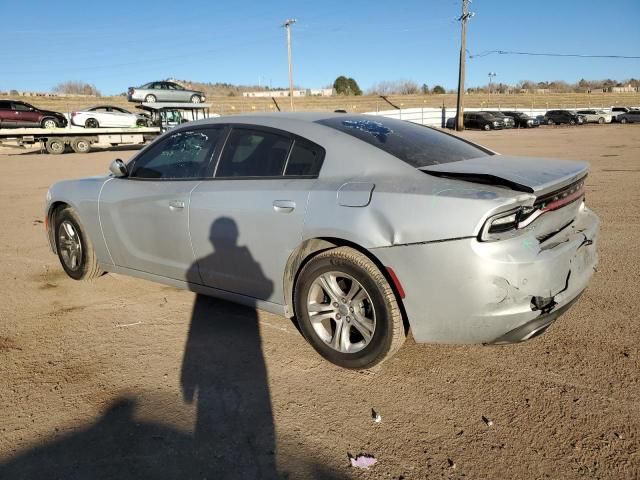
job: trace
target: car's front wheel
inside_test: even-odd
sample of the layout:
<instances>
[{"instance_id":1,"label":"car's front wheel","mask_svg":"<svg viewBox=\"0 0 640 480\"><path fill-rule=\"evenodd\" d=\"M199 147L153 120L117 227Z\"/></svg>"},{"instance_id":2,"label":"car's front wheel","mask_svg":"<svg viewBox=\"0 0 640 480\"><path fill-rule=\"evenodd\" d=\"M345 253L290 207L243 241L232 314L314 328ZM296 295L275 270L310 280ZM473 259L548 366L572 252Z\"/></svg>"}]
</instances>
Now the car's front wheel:
<instances>
[{"instance_id":1,"label":"car's front wheel","mask_svg":"<svg viewBox=\"0 0 640 480\"><path fill-rule=\"evenodd\" d=\"M489 124L485 124L483 128L486 132L487 131L491 130L491 126Z\"/></svg>"},{"instance_id":2,"label":"car's front wheel","mask_svg":"<svg viewBox=\"0 0 640 480\"><path fill-rule=\"evenodd\" d=\"M601 116L598 120L599 125L600 124L604 124L605 123L605 119L602 117Z\"/></svg>"},{"instance_id":3,"label":"car's front wheel","mask_svg":"<svg viewBox=\"0 0 640 480\"><path fill-rule=\"evenodd\" d=\"M618 121L622 124L626 124L627 123L627 119L625 118L623 118Z\"/></svg>"},{"instance_id":4,"label":"car's front wheel","mask_svg":"<svg viewBox=\"0 0 640 480\"><path fill-rule=\"evenodd\" d=\"M547 124L551 126L552 125L554 125L554 121L552 119L548 119L547 122Z\"/></svg>"},{"instance_id":5,"label":"car's front wheel","mask_svg":"<svg viewBox=\"0 0 640 480\"><path fill-rule=\"evenodd\" d=\"M83 228L75 211L71 207L67 207L60 210L55 214L54 221L54 226L55 242L57 253L63 268L70 277L76 280L88 280L99 276L103 273L99 268L97 260L93 246L87 234Z\"/></svg>"},{"instance_id":6,"label":"car's front wheel","mask_svg":"<svg viewBox=\"0 0 640 480\"><path fill-rule=\"evenodd\" d=\"M372 260L365 255L349 247L340 247L322 252L314 257L304 266L297 279L294 294L295 311L302 333L309 342L324 358L341 367L356 369L369 368L389 358L398 350L405 340L405 332L401 312L394 293L388 281Z\"/></svg>"},{"instance_id":7,"label":"car's front wheel","mask_svg":"<svg viewBox=\"0 0 640 480\"><path fill-rule=\"evenodd\" d=\"M86 120L85 124L85 128L97 128L99 127L99 123L96 119L92 118L90 118Z\"/></svg>"}]
</instances>

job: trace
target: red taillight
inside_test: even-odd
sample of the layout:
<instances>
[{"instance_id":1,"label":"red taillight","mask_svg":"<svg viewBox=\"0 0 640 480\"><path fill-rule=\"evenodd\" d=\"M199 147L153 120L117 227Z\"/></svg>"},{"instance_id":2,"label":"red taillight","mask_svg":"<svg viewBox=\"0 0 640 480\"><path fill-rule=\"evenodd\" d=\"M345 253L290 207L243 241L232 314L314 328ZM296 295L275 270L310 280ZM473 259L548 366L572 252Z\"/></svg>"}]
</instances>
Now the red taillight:
<instances>
[{"instance_id":1,"label":"red taillight","mask_svg":"<svg viewBox=\"0 0 640 480\"><path fill-rule=\"evenodd\" d=\"M405 292L397 276L392 268L387 266L386 268L393 283L396 288L398 294L399 294L400 298L404 299L405 297Z\"/></svg>"},{"instance_id":2,"label":"red taillight","mask_svg":"<svg viewBox=\"0 0 640 480\"><path fill-rule=\"evenodd\" d=\"M75 117L77 113L78 112L72 112L71 115L73 117Z\"/></svg>"}]
</instances>

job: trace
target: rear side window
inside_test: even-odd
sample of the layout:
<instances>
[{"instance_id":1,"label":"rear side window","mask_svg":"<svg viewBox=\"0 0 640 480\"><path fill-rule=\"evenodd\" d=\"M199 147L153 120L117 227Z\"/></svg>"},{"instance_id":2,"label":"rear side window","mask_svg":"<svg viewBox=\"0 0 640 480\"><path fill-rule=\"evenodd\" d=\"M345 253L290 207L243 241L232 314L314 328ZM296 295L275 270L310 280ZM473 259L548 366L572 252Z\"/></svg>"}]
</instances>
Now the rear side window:
<instances>
[{"instance_id":1,"label":"rear side window","mask_svg":"<svg viewBox=\"0 0 640 480\"><path fill-rule=\"evenodd\" d=\"M7 101L0 101L0 109L7 110L11 109L11 103Z\"/></svg>"},{"instance_id":2,"label":"rear side window","mask_svg":"<svg viewBox=\"0 0 640 480\"><path fill-rule=\"evenodd\" d=\"M282 175L291 144L291 138L271 132L249 129L233 129L229 135L216 171L215 177L273 177Z\"/></svg>"},{"instance_id":3,"label":"rear side window","mask_svg":"<svg viewBox=\"0 0 640 480\"><path fill-rule=\"evenodd\" d=\"M414 123L378 117L367 118L362 116L355 117L343 116L337 116L328 119L318 120L317 122L357 138L384 151L417 168L444 163L454 162L488 155L487 151L454 136Z\"/></svg>"},{"instance_id":4,"label":"rear side window","mask_svg":"<svg viewBox=\"0 0 640 480\"><path fill-rule=\"evenodd\" d=\"M172 134L146 152L140 157L135 159L130 177L142 179L180 179L201 178L208 175L211 157L223 129L208 129L206 130L182 131Z\"/></svg>"},{"instance_id":5,"label":"rear side window","mask_svg":"<svg viewBox=\"0 0 640 480\"><path fill-rule=\"evenodd\" d=\"M323 148L307 140L296 138L289 157L286 168L285 176L318 176L325 153Z\"/></svg>"}]
</instances>

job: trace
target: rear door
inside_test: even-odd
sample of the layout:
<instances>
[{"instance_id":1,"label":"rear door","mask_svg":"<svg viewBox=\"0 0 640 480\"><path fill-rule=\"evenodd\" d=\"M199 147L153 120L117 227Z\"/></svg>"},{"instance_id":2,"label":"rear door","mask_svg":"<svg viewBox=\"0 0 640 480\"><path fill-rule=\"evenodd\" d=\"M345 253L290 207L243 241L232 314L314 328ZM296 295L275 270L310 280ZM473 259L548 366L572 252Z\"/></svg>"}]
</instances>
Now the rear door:
<instances>
[{"instance_id":1,"label":"rear door","mask_svg":"<svg viewBox=\"0 0 640 480\"><path fill-rule=\"evenodd\" d=\"M300 243L309 192L317 177L325 151L316 144L280 131L258 127L236 126L231 129L217 165L214 178L200 183L192 193L190 208L190 232L200 274L205 285L280 304L285 303L282 288L285 267L290 254Z\"/></svg>"},{"instance_id":2,"label":"rear door","mask_svg":"<svg viewBox=\"0 0 640 480\"><path fill-rule=\"evenodd\" d=\"M114 178L105 183L101 193L99 203L100 219L109 251L116 265L179 280L186 280L199 283L197 268L193 263L194 259L189 236L189 208L190 194L202 179L210 175L212 157L223 129L203 128L175 132L143 152L129 164L130 175L125 178Z\"/></svg>"},{"instance_id":3,"label":"rear door","mask_svg":"<svg viewBox=\"0 0 640 480\"><path fill-rule=\"evenodd\" d=\"M8 101L0 101L0 128L4 127L9 128L15 127L16 123L15 113L12 107L12 102Z\"/></svg>"}]
</instances>

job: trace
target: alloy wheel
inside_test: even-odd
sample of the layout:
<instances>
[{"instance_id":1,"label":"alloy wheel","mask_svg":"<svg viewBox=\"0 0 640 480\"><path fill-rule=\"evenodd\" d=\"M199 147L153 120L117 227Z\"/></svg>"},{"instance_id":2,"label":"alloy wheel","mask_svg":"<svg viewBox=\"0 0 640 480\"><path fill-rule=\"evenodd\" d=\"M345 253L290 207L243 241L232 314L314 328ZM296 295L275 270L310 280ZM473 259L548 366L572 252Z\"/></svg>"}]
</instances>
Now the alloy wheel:
<instances>
[{"instance_id":1,"label":"alloy wheel","mask_svg":"<svg viewBox=\"0 0 640 480\"><path fill-rule=\"evenodd\" d=\"M81 267L82 251L82 245L78 231L71 222L65 220L60 225L58 229L58 243L61 257L66 267L73 271L77 271Z\"/></svg>"},{"instance_id":2,"label":"alloy wheel","mask_svg":"<svg viewBox=\"0 0 640 480\"><path fill-rule=\"evenodd\" d=\"M343 272L331 271L322 274L315 279L310 288L307 300L307 308L310 321L315 333L328 345L335 350L342 353L354 353L362 350L371 342L376 328L376 314L370 295L362 285L352 277Z\"/></svg>"}]
</instances>

